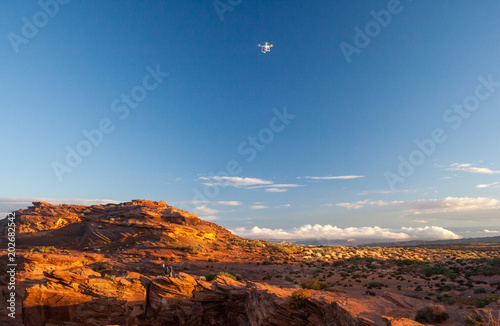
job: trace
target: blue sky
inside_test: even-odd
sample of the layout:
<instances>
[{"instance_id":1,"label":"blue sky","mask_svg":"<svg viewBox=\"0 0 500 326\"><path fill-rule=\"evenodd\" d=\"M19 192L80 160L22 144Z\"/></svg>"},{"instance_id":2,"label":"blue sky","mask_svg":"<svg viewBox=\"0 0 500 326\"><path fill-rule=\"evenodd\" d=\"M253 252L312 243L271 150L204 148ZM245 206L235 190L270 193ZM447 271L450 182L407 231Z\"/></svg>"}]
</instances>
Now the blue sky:
<instances>
[{"instance_id":1,"label":"blue sky","mask_svg":"<svg viewBox=\"0 0 500 326\"><path fill-rule=\"evenodd\" d=\"M7 212L29 198L75 201L86 199L124 201L139 198L163 200L247 236L273 237L282 228L289 238L321 235L325 237L391 237L375 227L399 232L404 237L454 237L446 230L479 230L473 235L495 235L500 229L500 157L498 149L500 111L499 2L365 1L222 1L216 2L154 1L139 3L132 1L87 2L45 0L3 3L1 20L0 105L2 116L0 145L4 158L0 163L0 211ZM262 53L256 45L267 41L275 45L269 53ZM68 162L67 155L73 150L81 157ZM333 231L324 225L336 226L342 230Z\"/></svg>"}]
</instances>

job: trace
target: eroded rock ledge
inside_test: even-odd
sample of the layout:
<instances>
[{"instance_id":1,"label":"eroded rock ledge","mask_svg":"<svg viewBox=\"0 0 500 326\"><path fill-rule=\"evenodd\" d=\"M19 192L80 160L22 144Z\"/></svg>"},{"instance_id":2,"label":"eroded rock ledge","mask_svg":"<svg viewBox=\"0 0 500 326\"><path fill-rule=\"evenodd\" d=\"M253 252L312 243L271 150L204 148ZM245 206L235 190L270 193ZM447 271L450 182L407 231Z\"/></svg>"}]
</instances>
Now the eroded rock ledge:
<instances>
[{"instance_id":1,"label":"eroded rock ledge","mask_svg":"<svg viewBox=\"0 0 500 326\"><path fill-rule=\"evenodd\" d=\"M325 291L311 291L311 296L300 309L291 309L289 300L294 289L283 289L265 284L252 282L242 283L221 275L211 283L181 272L171 278L167 276L151 279L137 273L131 273L118 277L101 277L101 274L86 268L78 268L71 271L54 271L46 274L46 282L27 289L23 307L23 317L25 325L173 325L240 325L244 326L277 325L299 326L306 325L330 326L339 325L421 325L408 319L381 316L370 309L382 304L399 310L403 304L410 309L412 305L411 300L392 293L375 300L369 298L360 300L350 299L338 293Z\"/></svg>"}]
</instances>

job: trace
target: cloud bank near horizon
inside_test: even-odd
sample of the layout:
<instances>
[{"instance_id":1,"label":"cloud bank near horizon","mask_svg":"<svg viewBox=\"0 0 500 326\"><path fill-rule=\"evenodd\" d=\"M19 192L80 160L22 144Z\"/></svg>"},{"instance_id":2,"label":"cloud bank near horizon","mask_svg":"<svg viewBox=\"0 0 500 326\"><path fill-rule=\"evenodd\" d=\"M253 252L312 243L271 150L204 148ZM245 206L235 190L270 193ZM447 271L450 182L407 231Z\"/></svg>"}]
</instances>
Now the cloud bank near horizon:
<instances>
[{"instance_id":1,"label":"cloud bank near horizon","mask_svg":"<svg viewBox=\"0 0 500 326\"><path fill-rule=\"evenodd\" d=\"M302 226L290 229L280 229L260 228L256 226L250 229L243 227L236 228L230 231L235 234L242 237L255 239L294 240L321 239L341 240L358 239L397 240L401 241L410 240L429 240L452 239L462 238L455 233L442 227L436 226L414 227L402 227L398 229L382 228L377 226L373 227L358 227L340 228L336 226L315 224L315 225L308 224Z\"/></svg>"}]
</instances>

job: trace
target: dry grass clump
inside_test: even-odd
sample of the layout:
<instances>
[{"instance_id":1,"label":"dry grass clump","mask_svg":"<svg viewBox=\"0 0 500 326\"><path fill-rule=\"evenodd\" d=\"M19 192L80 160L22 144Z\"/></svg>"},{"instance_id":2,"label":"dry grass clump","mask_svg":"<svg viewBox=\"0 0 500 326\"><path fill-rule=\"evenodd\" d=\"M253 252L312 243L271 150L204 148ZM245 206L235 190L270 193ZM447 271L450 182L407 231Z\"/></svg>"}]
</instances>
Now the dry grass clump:
<instances>
[{"instance_id":1,"label":"dry grass clump","mask_svg":"<svg viewBox=\"0 0 500 326\"><path fill-rule=\"evenodd\" d=\"M466 316L465 326L500 326L500 312L495 316L491 311L486 315L481 315L475 312L472 313Z\"/></svg>"}]
</instances>

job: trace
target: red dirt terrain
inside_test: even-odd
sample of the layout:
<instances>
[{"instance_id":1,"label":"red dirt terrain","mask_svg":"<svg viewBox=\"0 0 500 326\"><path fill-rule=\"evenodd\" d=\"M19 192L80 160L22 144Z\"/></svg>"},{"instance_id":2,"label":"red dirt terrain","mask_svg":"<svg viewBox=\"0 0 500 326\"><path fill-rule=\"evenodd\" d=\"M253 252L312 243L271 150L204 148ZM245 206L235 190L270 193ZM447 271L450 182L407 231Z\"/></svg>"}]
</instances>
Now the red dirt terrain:
<instances>
[{"instance_id":1,"label":"red dirt terrain","mask_svg":"<svg viewBox=\"0 0 500 326\"><path fill-rule=\"evenodd\" d=\"M490 244L480 247L408 247L404 248L317 246L282 244L239 238L216 224L201 220L195 215L172 207L163 202L137 200L127 203L89 206L59 205L37 202L31 207L16 212L16 319L9 318L3 304L0 316L0 325L274 325L498 325L499 310L500 264L497 247ZM3 267L7 264L7 220L1 220L0 225ZM0 279L3 303L9 298L8 275ZM166 275L162 264L172 267L173 273Z\"/></svg>"}]
</instances>

